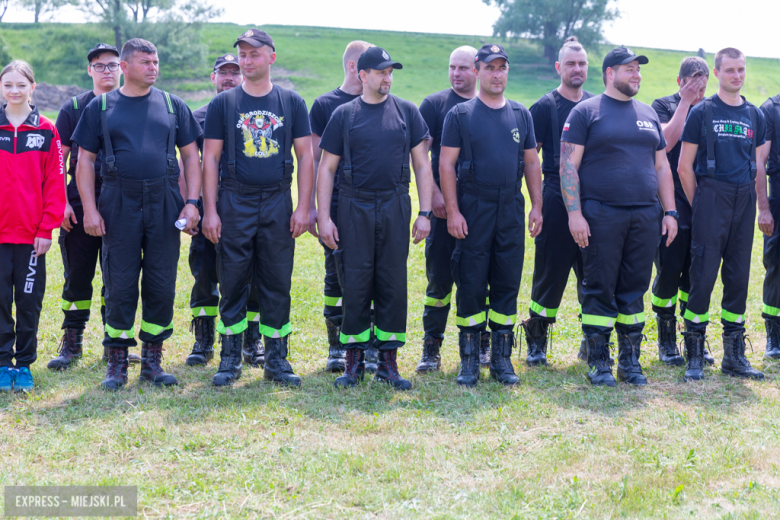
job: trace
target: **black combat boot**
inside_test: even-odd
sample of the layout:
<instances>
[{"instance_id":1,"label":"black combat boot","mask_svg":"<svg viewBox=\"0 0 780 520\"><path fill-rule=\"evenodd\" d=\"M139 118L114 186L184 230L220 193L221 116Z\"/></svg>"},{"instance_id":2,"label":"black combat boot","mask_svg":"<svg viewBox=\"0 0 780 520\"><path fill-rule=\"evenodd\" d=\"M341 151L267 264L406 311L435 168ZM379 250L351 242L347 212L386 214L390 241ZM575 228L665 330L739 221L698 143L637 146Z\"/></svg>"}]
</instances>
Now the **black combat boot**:
<instances>
[{"instance_id":1,"label":"black combat boot","mask_svg":"<svg viewBox=\"0 0 780 520\"><path fill-rule=\"evenodd\" d=\"M642 386L647 384L647 378L643 374L640 363L641 349L641 343L644 336L642 332L632 332L628 334L622 334L618 333L618 357L617 378L619 381L638 386Z\"/></svg>"},{"instance_id":2,"label":"black combat boot","mask_svg":"<svg viewBox=\"0 0 780 520\"><path fill-rule=\"evenodd\" d=\"M365 371L369 373L375 374L378 369L378 350L375 344L377 339L374 337L372 332L371 340L367 349L365 350L364 357L365 358L364 363Z\"/></svg>"},{"instance_id":3,"label":"black combat boot","mask_svg":"<svg viewBox=\"0 0 780 520\"><path fill-rule=\"evenodd\" d=\"M477 385L479 378L481 359L481 339L482 333L462 332L459 335L460 369L455 382L460 386L473 387Z\"/></svg>"},{"instance_id":4,"label":"black combat boot","mask_svg":"<svg viewBox=\"0 0 780 520\"><path fill-rule=\"evenodd\" d=\"M139 381L147 381L157 386L170 386L178 384L176 377L173 375L165 372L161 366L162 355L163 351L163 342L152 343L142 342L141 367L139 377Z\"/></svg>"},{"instance_id":5,"label":"black combat boot","mask_svg":"<svg viewBox=\"0 0 780 520\"><path fill-rule=\"evenodd\" d=\"M759 380L764 379L764 374L753 368L745 356L745 338L743 330L739 330L729 334L722 334L724 354L721 364L721 370L724 374L735 377L748 378Z\"/></svg>"},{"instance_id":6,"label":"black combat boot","mask_svg":"<svg viewBox=\"0 0 780 520\"><path fill-rule=\"evenodd\" d=\"M703 352L703 356L704 362L708 365L712 366L715 364L715 360L710 351L708 350L706 342L705 343Z\"/></svg>"},{"instance_id":7,"label":"black combat boot","mask_svg":"<svg viewBox=\"0 0 780 520\"><path fill-rule=\"evenodd\" d=\"M221 342L220 361L217 373L212 377L212 384L219 387L231 385L241 377L242 373L242 358L245 333L229 335L220 335Z\"/></svg>"},{"instance_id":8,"label":"black combat boot","mask_svg":"<svg viewBox=\"0 0 780 520\"><path fill-rule=\"evenodd\" d=\"M251 322L245 331L242 350L243 362L248 365L254 368L263 368L265 361L265 350L257 324L255 322Z\"/></svg>"},{"instance_id":9,"label":"black combat boot","mask_svg":"<svg viewBox=\"0 0 780 520\"><path fill-rule=\"evenodd\" d=\"M663 316L657 315L658 344L659 360L663 363L670 366L681 366L686 363L679 351L677 346L676 329L676 319L674 315L668 316Z\"/></svg>"},{"instance_id":10,"label":"black combat boot","mask_svg":"<svg viewBox=\"0 0 780 520\"><path fill-rule=\"evenodd\" d=\"M128 347L107 347L108 360L107 373L105 378L101 383L101 387L108 390L119 390L127 383L128 361Z\"/></svg>"},{"instance_id":11,"label":"black combat boot","mask_svg":"<svg viewBox=\"0 0 780 520\"><path fill-rule=\"evenodd\" d=\"M328 356L325 369L328 372L343 372L346 367L346 353L344 348L340 341L340 326L341 318L331 319L326 319L326 324L329 347Z\"/></svg>"},{"instance_id":12,"label":"black combat boot","mask_svg":"<svg viewBox=\"0 0 780 520\"><path fill-rule=\"evenodd\" d=\"M479 353L479 358L480 366L486 368L490 368L491 350L491 335L490 331L485 330L480 332Z\"/></svg>"},{"instance_id":13,"label":"black combat boot","mask_svg":"<svg viewBox=\"0 0 780 520\"><path fill-rule=\"evenodd\" d=\"M765 318L766 334L766 344L764 356L765 358L780 359L780 318Z\"/></svg>"},{"instance_id":14,"label":"black combat boot","mask_svg":"<svg viewBox=\"0 0 780 520\"><path fill-rule=\"evenodd\" d=\"M441 364L440 348L442 343L442 339L434 336L426 335L423 341L422 357L416 368L417 373L426 373L440 370Z\"/></svg>"},{"instance_id":15,"label":"black combat boot","mask_svg":"<svg viewBox=\"0 0 780 520\"><path fill-rule=\"evenodd\" d=\"M54 370L64 370L74 365L78 359L82 358L83 329L66 328L60 343L59 355L53 359L47 364L47 368Z\"/></svg>"},{"instance_id":16,"label":"black combat boot","mask_svg":"<svg viewBox=\"0 0 780 520\"><path fill-rule=\"evenodd\" d=\"M365 351L354 347L345 349L345 369L343 374L335 379L334 384L335 388L349 388L357 386L359 382L363 380L365 371L364 362Z\"/></svg>"},{"instance_id":17,"label":"black combat boot","mask_svg":"<svg viewBox=\"0 0 780 520\"><path fill-rule=\"evenodd\" d=\"M610 353L610 349L611 343L608 342L608 336L601 334L588 335L588 362L590 369L587 376L593 386L601 386L616 387L616 382L611 369L613 362Z\"/></svg>"},{"instance_id":18,"label":"black combat boot","mask_svg":"<svg viewBox=\"0 0 780 520\"><path fill-rule=\"evenodd\" d=\"M546 356L547 348L549 321L536 317L532 317L522 323L525 332L527 348L526 364L529 366L548 365Z\"/></svg>"},{"instance_id":19,"label":"black combat boot","mask_svg":"<svg viewBox=\"0 0 780 520\"><path fill-rule=\"evenodd\" d=\"M490 377L507 386L512 386L518 383L519 379L515 374L511 359L511 355L515 340L514 332L510 331L493 331L491 337L491 354Z\"/></svg>"},{"instance_id":20,"label":"black combat boot","mask_svg":"<svg viewBox=\"0 0 780 520\"><path fill-rule=\"evenodd\" d=\"M215 318L211 317L194 317L189 330L195 334L195 341L192 351L186 359L187 366L204 366L213 358L214 354L215 328Z\"/></svg>"},{"instance_id":21,"label":"black combat boot","mask_svg":"<svg viewBox=\"0 0 780 520\"><path fill-rule=\"evenodd\" d=\"M685 355L687 362L686 369L684 375L684 381L695 381L702 380L704 376L703 367L704 369L704 348L705 338L702 334L695 332L683 332L685 344Z\"/></svg>"},{"instance_id":22,"label":"black combat boot","mask_svg":"<svg viewBox=\"0 0 780 520\"><path fill-rule=\"evenodd\" d=\"M290 386L301 386L301 378L295 375L291 366L287 359L288 349L288 335L283 338L271 338L264 335L265 351L265 356L264 379Z\"/></svg>"},{"instance_id":23,"label":"black combat boot","mask_svg":"<svg viewBox=\"0 0 780 520\"><path fill-rule=\"evenodd\" d=\"M587 348L588 342L587 337L583 332L582 338L580 344L580 348L578 352L577 357L579 360L587 362L588 360L588 346Z\"/></svg>"},{"instance_id":24,"label":"black combat boot","mask_svg":"<svg viewBox=\"0 0 780 520\"><path fill-rule=\"evenodd\" d=\"M412 388L411 382L401 377L397 365L397 348L392 350L378 351L378 367L373 380L380 383L385 383L389 384L398 390L406 391Z\"/></svg>"}]
</instances>

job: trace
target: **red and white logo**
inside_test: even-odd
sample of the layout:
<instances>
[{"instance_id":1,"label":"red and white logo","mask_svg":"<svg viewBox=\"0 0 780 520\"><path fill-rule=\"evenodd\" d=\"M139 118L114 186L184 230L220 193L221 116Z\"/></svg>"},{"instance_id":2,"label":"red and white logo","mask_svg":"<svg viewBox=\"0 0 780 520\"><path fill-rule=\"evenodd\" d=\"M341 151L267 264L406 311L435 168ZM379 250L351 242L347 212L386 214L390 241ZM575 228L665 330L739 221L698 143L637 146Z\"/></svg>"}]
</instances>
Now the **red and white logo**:
<instances>
[{"instance_id":1,"label":"red and white logo","mask_svg":"<svg viewBox=\"0 0 780 520\"><path fill-rule=\"evenodd\" d=\"M565 131L569 130L570 126L570 124L569 123L565 123L563 127L563 131Z\"/></svg>"}]
</instances>

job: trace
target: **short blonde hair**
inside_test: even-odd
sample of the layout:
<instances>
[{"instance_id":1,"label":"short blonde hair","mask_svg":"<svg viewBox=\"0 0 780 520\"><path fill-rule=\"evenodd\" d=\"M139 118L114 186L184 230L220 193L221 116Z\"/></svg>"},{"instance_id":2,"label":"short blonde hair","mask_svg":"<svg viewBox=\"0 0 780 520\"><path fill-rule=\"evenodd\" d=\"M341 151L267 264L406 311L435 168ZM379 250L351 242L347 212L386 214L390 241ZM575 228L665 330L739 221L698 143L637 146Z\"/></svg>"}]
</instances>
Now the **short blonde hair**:
<instances>
[{"instance_id":1,"label":"short blonde hair","mask_svg":"<svg viewBox=\"0 0 780 520\"><path fill-rule=\"evenodd\" d=\"M343 57L343 68L346 75L347 71L347 66L349 61L353 61L357 63L359 56L369 48L374 47L376 45L361 40L357 40L349 43L346 47Z\"/></svg>"}]
</instances>

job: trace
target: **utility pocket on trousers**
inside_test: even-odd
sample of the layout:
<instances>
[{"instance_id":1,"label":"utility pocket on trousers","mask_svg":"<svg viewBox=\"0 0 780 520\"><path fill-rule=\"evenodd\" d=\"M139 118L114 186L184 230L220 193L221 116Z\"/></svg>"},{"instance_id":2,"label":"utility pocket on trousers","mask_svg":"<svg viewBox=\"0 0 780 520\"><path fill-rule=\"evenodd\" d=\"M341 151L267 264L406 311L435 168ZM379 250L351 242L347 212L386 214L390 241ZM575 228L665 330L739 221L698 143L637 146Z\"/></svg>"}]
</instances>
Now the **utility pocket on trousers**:
<instances>
[{"instance_id":1,"label":"utility pocket on trousers","mask_svg":"<svg viewBox=\"0 0 780 520\"><path fill-rule=\"evenodd\" d=\"M332 252L336 268L337 276L340 287L341 285L342 292L346 290L345 285L345 272L343 260L343 249L337 249Z\"/></svg>"}]
</instances>

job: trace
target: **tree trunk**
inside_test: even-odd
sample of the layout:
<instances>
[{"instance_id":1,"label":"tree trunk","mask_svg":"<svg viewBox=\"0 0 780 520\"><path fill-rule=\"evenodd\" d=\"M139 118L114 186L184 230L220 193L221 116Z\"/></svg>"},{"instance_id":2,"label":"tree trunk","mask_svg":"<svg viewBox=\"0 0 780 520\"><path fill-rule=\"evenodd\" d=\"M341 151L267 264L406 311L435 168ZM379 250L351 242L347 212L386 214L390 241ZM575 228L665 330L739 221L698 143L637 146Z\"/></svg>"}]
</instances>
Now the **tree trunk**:
<instances>
[{"instance_id":1,"label":"tree trunk","mask_svg":"<svg viewBox=\"0 0 780 520\"><path fill-rule=\"evenodd\" d=\"M549 63L554 65L554 62L555 64L557 58L556 53L554 46L549 44L545 44L544 48L544 52L545 58L547 58Z\"/></svg>"},{"instance_id":2,"label":"tree trunk","mask_svg":"<svg viewBox=\"0 0 780 520\"><path fill-rule=\"evenodd\" d=\"M115 40L115 45L117 49L121 51L122 43L121 26L118 24L114 26Z\"/></svg>"},{"instance_id":3,"label":"tree trunk","mask_svg":"<svg viewBox=\"0 0 780 520\"><path fill-rule=\"evenodd\" d=\"M41 5L40 1L35 3L34 14L34 23L39 23L40 13L41 9Z\"/></svg>"}]
</instances>

